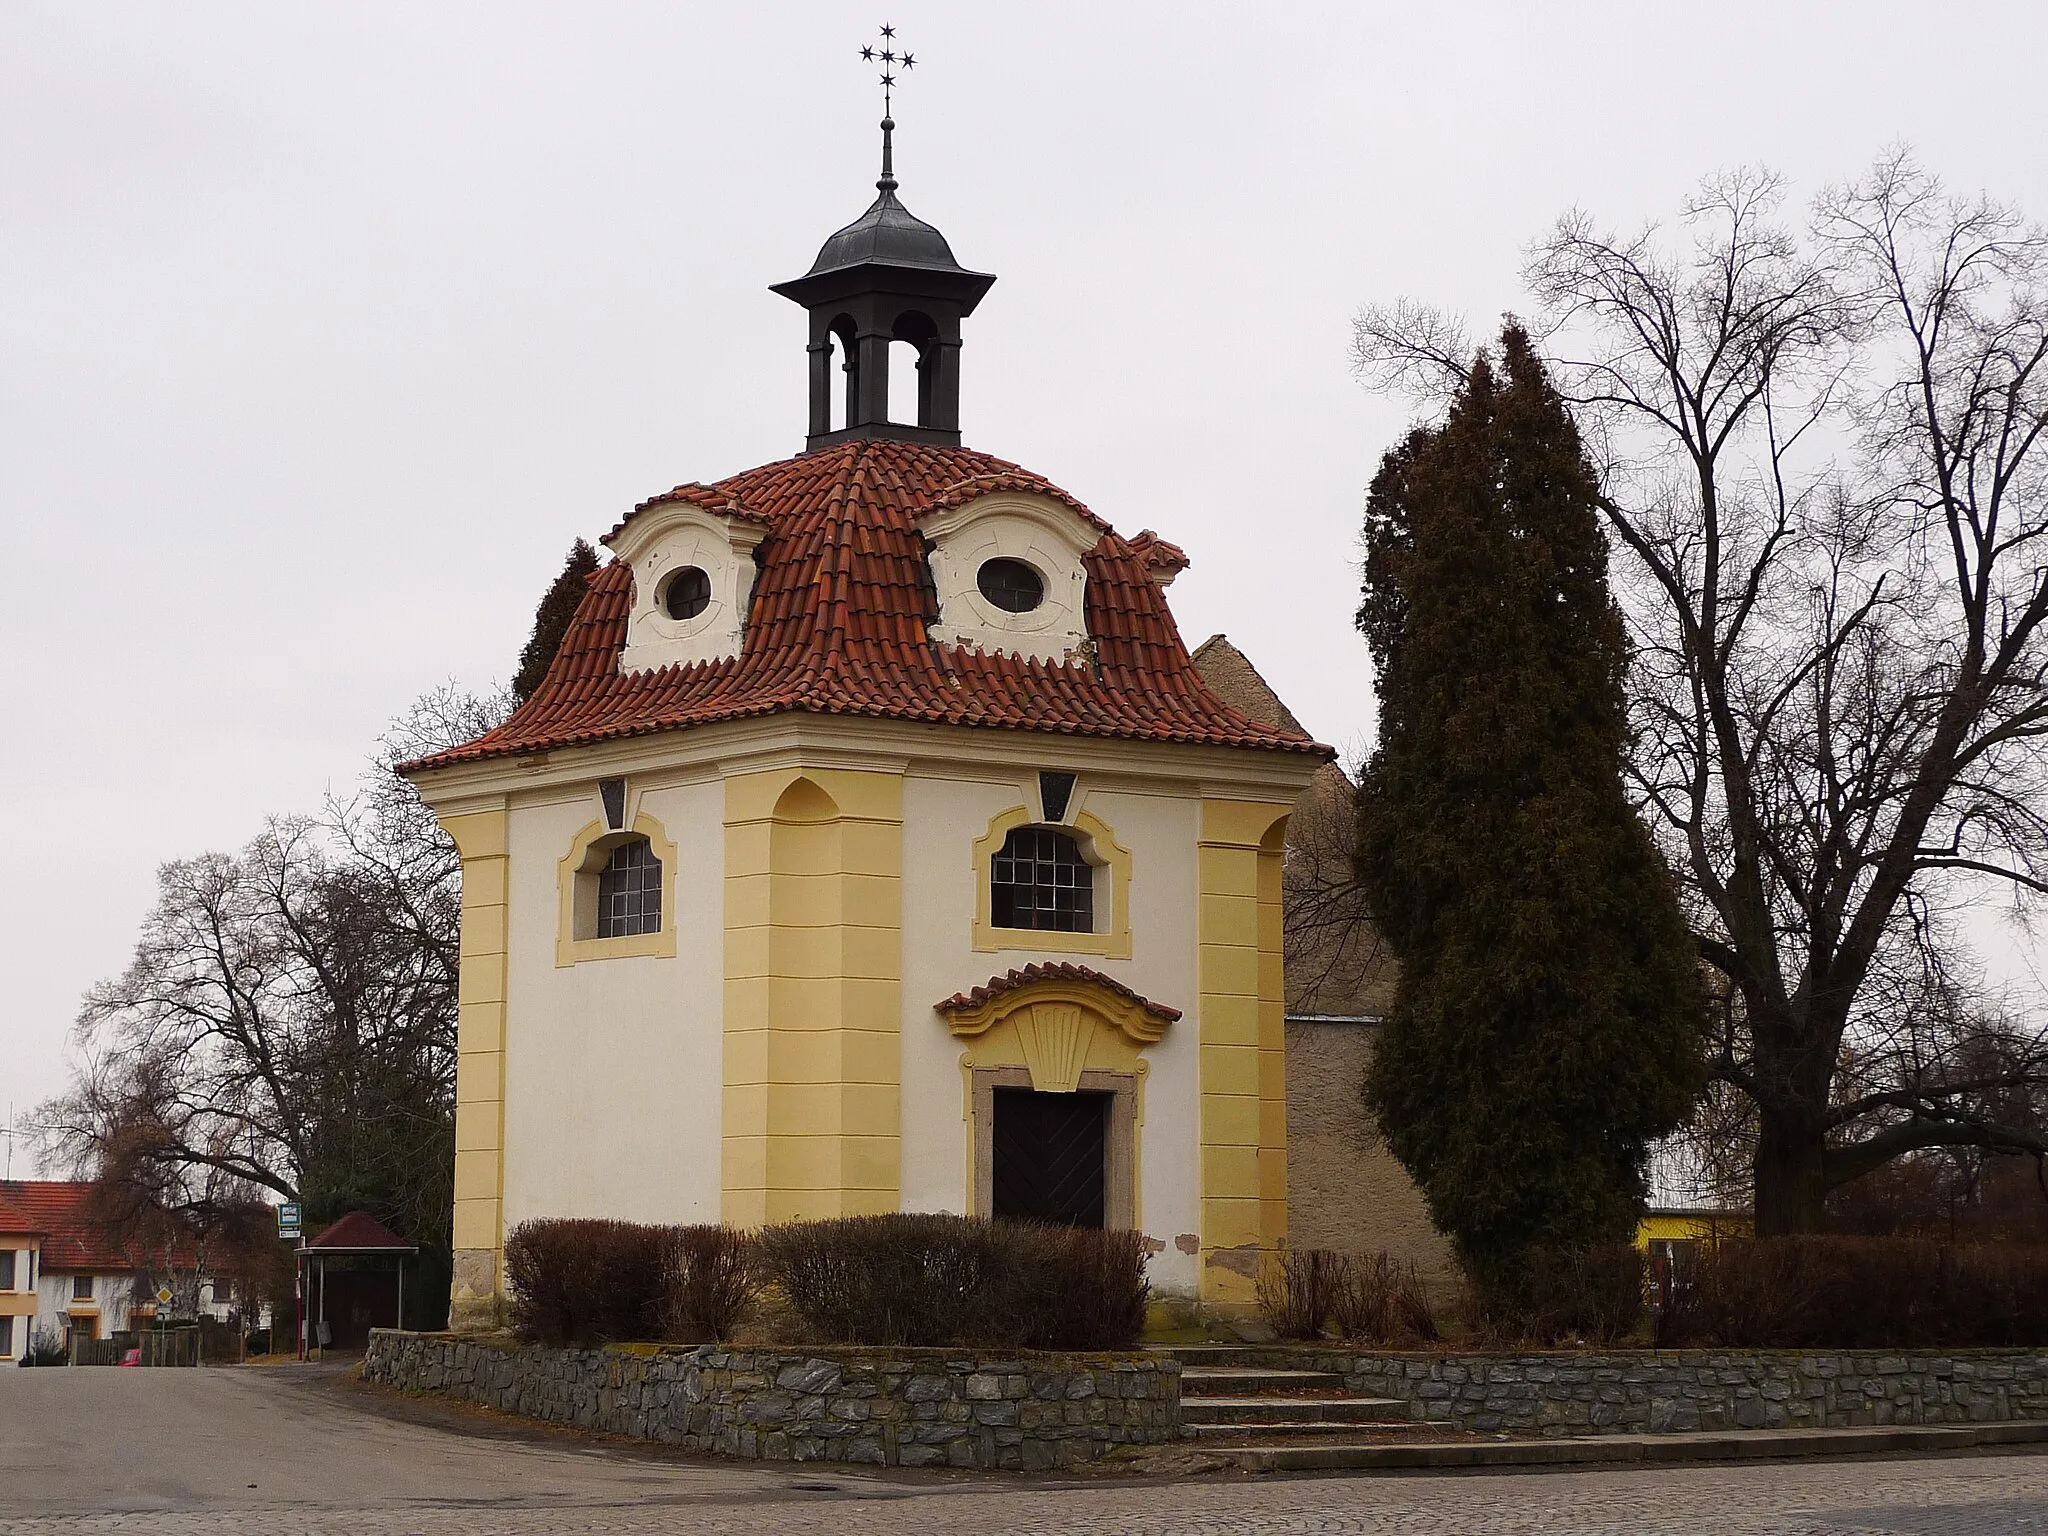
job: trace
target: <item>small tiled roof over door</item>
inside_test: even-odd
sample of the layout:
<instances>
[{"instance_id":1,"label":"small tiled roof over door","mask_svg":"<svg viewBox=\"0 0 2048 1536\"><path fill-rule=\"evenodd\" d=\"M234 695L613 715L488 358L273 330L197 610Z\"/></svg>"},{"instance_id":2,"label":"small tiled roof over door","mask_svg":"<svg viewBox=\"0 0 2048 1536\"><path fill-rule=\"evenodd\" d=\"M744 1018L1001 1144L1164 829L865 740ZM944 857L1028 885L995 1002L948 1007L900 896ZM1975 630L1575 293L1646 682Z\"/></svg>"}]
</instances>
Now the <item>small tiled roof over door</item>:
<instances>
[{"instance_id":1,"label":"small tiled roof over door","mask_svg":"<svg viewBox=\"0 0 2048 1536\"><path fill-rule=\"evenodd\" d=\"M675 501L767 524L738 657L622 673L619 662L633 599L632 569L616 560L597 571L544 683L502 727L456 749L404 766L411 771L779 712L862 716L1085 736L1240 747L1327 757L1332 754L1296 729L1252 719L1220 698L1191 663L1155 573L1186 558L1154 537L1134 546L1060 488L1006 461L968 450L886 439L853 440L705 485L680 486L635 510ZM1035 661L935 641L929 633L938 616L919 517L998 491L1021 491L1061 503L1096 541L1083 559L1088 653L1063 662Z\"/></svg>"}]
</instances>

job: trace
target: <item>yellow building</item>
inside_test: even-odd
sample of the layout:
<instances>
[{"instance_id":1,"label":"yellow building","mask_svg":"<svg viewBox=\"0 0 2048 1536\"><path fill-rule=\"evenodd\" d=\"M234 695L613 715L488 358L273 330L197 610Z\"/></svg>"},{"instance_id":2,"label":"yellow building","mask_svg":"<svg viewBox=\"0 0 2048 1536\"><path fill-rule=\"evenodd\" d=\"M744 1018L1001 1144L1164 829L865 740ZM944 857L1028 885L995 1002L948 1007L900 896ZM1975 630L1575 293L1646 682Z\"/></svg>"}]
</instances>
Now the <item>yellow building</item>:
<instances>
[{"instance_id":1,"label":"yellow building","mask_svg":"<svg viewBox=\"0 0 2048 1536\"><path fill-rule=\"evenodd\" d=\"M655 496L621 520L546 681L503 728L405 769L459 846L463 868L453 1327L485 1326L498 1314L506 1231L532 1216L746 1224L897 1209L1021 1215L1137 1228L1152 1238L1154 1288L1231 1304L1249 1300L1258 1258L1288 1232L1281 854L1291 805L1329 754L1291 726L1260 722L1222 702L1190 662L1165 598L1186 557L1149 531L1129 538L1041 476L958 444L960 327L994 279L959 266L942 236L901 207L885 163L879 198L782 292L810 313L810 433L799 457ZM916 368L916 422L889 421L890 366Z\"/></svg>"}]
</instances>

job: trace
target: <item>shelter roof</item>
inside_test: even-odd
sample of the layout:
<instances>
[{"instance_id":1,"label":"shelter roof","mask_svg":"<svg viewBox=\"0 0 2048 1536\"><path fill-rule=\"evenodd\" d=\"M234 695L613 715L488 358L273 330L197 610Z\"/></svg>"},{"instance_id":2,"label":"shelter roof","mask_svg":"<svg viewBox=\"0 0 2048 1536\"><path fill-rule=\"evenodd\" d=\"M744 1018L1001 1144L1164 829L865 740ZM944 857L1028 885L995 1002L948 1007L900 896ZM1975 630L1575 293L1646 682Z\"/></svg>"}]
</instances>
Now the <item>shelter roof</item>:
<instances>
[{"instance_id":1,"label":"shelter roof","mask_svg":"<svg viewBox=\"0 0 2048 1536\"><path fill-rule=\"evenodd\" d=\"M346 1214L304 1244L306 1251L330 1254L415 1253L416 1247L395 1234L365 1211L354 1211Z\"/></svg>"}]
</instances>

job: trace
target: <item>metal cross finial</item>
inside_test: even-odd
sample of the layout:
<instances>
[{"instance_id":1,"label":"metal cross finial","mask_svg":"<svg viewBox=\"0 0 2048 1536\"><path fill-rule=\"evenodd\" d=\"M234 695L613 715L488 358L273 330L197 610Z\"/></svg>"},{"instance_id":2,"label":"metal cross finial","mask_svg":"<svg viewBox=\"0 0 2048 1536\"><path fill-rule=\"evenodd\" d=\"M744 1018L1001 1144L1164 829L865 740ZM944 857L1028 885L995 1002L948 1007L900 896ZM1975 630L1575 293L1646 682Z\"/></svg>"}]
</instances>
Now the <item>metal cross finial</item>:
<instances>
[{"instance_id":1,"label":"metal cross finial","mask_svg":"<svg viewBox=\"0 0 2048 1536\"><path fill-rule=\"evenodd\" d=\"M892 112L893 88L898 81L898 70L906 72L914 68L916 61L913 54L896 47L896 28L886 23L880 27L881 46L865 45L859 50L863 62L879 62L884 66L879 81L884 91L885 111L881 126L883 134L882 174L876 185L884 192L892 192L897 185L892 168L892 137L894 125Z\"/></svg>"}]
</instances>

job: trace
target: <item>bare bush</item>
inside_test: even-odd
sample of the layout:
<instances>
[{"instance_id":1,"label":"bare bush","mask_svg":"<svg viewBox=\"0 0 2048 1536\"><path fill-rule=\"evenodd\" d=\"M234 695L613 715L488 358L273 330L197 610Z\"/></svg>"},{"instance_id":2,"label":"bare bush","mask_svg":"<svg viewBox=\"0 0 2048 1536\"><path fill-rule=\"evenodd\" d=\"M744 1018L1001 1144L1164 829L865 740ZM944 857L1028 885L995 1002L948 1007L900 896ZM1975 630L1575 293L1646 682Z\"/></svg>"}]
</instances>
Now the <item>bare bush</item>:
<instances>
[{"instance_id":1,"label":"bare bush","mask_svg":"<svg viewBox=\"0 0 2048 1536\"><path fill-rule=\"evenodd\" d=\"M1328 1249L1283 1249L1265 1254L1256 1285L1256 1301L1264 1318L1282 1338L1297 1340L1321 1338L1341 1304L1350 1268L1344 1255Z\"/></svg>"},{"instance_id":2,"label":"bare bush","mask_svg":"<svg viewBox=\"0 0 2048 1536\"><path fill-rule=\"evenodd\" d=\"M666 1262L662 1307L662 1337L677 1342L720 1342L731 1338L753 1308L757 1292L750 1268L749 1238L739 1230L717 1225L693 1225L672 1229Z\"/></svg>"},{"instance_id":3,"label":"bare bush","mask_svg":"<svg viewBox=\"0 0 2048 1536\"><path fill-rule=\"evenodd\" d=\"M520 1337L554 1346L653 1340L661 1330L663 1298L675 1244L674 1229L612 1220L537 1219L521 1223L507 1236L505 1266L514 1330Z\"/></svg>"},{"instance_id":4,"label":"bare bush","mask_svg":"<svg viewBox=\"0 0 2048 1536\"><path fill-rule=\"evenodd\" d=\"M1426 1286L1412 1263L1399 1263L1383 1250L1374 1254L1348 1254L1322 1249L1294 1249L1269 1254L1261 1269L1256 1296L1262 1314L1282 1338L1311 1340L1333 1332L1344 1340L1394 1345L1438 1342L1441 1334Z\"/></svg>"},{"instance_id":5,"label":"bare bush","mask_svg":"<svg viewBox=\"0 0 2048 1536\"><path fill-rule=\"evenodd\" d=\"M1136 1341L1144 1322L1146 1256L1141 1235L934 1214L901 1213L782 1224L764 1230L756 1240L762 1278L777 1290L803 1342L1053 1349L1125 1348Z\"/></svg>"}]
</instances>

